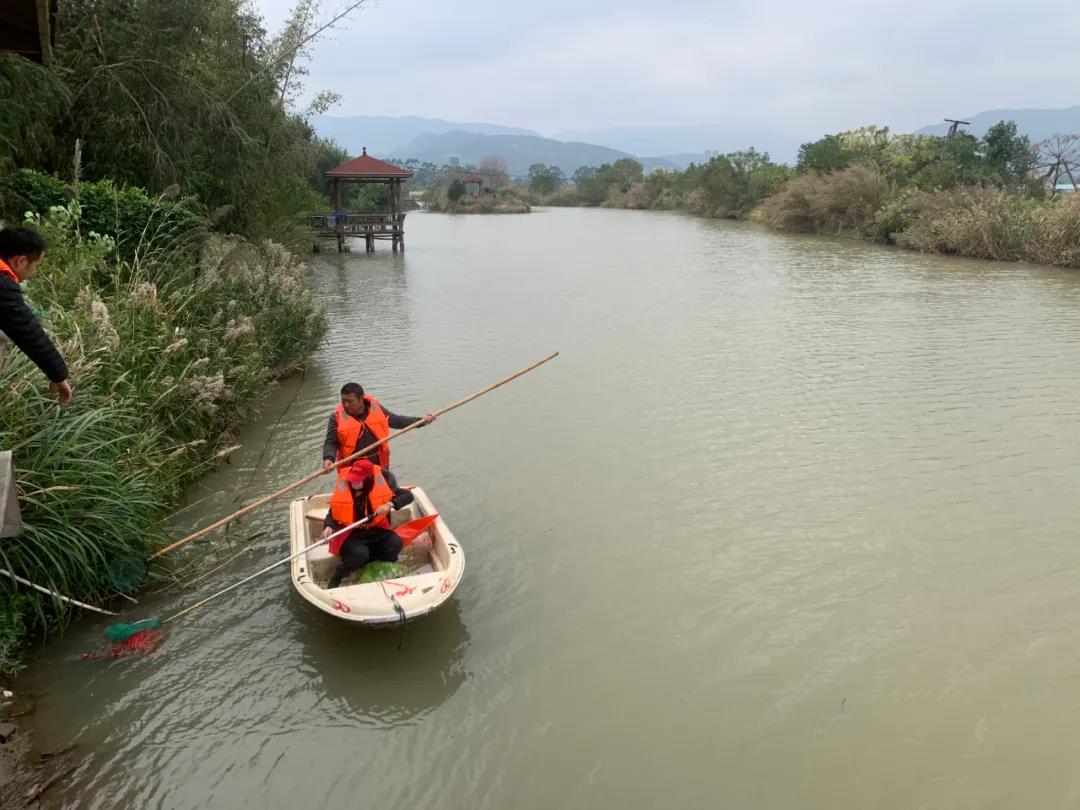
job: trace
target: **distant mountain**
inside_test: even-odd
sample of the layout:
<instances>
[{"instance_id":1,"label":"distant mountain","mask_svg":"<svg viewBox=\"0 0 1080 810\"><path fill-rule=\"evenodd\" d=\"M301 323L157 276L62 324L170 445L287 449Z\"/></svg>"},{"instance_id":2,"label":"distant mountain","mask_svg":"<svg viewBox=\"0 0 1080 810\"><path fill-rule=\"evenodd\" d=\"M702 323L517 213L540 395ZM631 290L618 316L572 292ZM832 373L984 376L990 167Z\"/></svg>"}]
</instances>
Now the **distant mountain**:
<instances>
[{"instance_id":1,"label":"distant mountain","mask_svg":"<svg viewBox=\"0 0 1080 810\"><path fill-rule=\"evenodd\" d=\"M639 157L633 158L643 165L643 171L647 174L658 169L666 171L672 171L684 169L686 166L677 161L672 160L667 157L659 156L661 157Z\"/></svg>"},{"instance_id":2,"label":"distant mountain","mask_svg":"<svg viewBox=\"0 0 1080 810\"><path fill-rule=\"evenodd\" d=\"M729 152L753 147L761 152L768 152L773 160L780 162L793 162L801 144L814 138L810 135L778 131L770 128L750 125L694 125L690 126L622 126L591 130L574 130L557 133L553 137L560 140L585 141L640 155L660 155L670 158L683 153L691 153L700 156L693 162L700 162L705 151Z\"/></svg>"},{"instance_id":3,"label":"distant mountain","mask_svg":"<svg viewBox=\"0 0 1080 810\"><path fill-rule=\"evenodd\" d=\"M351 155L358 155L365 146L371 154L384 155L390 154L423 133L443 133L453 131L461 131L489 135L514 135L539 136L535 131L486 123L461 123L423 117L353 116L343 117L323 115L315 115L309 121L319 136L333 139Z\"/></svg>"},{"instance_id":4,"label":"distant mountain","mask_svg":"<svg viewBox=\"0 0 1080 810\"><path fill-rule=\"evenodd\" d=\"M525 176L530 166L537 163L559 166L568 177L580 166L595 166L634 156L628 153L588 143L573 142L569 143L537 136L500 134L490 135L456 131L439 134L426 133L417 135L410 143L393 151L388 157L399 159L415 158L441 165L448 163L451 158L457 158L461 164L477 164L485 157L498 156L506 159L510 175Z\"/></svg>"},{"instance_id":5,"label":"distant mountain","mask_svg":"<svg viewBox=\"0 0 1080 810\"><path fill-rule=\"evenodd\" d=\"M1058 133L1069 134L1080 134L1080 105L1059 109L1003 109L981 112L971 116L965 116L962 120L970 121L970 126L962 126L960 131L965 131L981 138L990 127L1002 120L1017 122L1017 131L1028 136L1034 144ZM917 131L923 134L946 135L949 127L948 123L943 122L921 128Z\"/></svg>"},{"instance_id":6,"label":"distant mountain","mask_svg":"<svg viewBox=\"0 0 1080 810\"><path fill-rule=\"evenodd\" d=\"M699 153L691 152L689 153L683 153L664 155L654 158L643 158L643 160L652 160L661 161L674 167L680 170L687 168L692 163L700 165L708 162L709 158L705 153Z\"/></svg>"}]
</instances>

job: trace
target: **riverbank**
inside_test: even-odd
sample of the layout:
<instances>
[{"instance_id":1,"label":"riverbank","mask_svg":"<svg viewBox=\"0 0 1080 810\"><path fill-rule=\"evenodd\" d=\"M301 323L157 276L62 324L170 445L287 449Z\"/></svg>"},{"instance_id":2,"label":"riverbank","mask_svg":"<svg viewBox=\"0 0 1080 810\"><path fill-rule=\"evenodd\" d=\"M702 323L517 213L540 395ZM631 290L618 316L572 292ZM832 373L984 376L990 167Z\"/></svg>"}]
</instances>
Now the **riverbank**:
<instances>
[{"instance_id":1,"label":"riverbank","mask_svg":"<svg viewBox=\"0 0 1080 810\"><path fill-rule=\"evenodd\" d=\"M435 188L425 195L425 202L429 211L437 213L472 214L522 214L531 212L531 205L518 193L513 189L503 188L495 192L463 195L452 199L446 188Z\"/></svg>"},{"instance_id":2,"label":"riverbank","mask_svg":"<svg viewBox=\"0 0 1080 810\"><path fill-rule=\"evenodd\" d=\"M72 762L75 752L75 746L69 746L58 751L42 752L37 749L31 723L26 718L34 709L30 700L17 700L14 707L9 705L0 714L0 808L40 807L40 800L73 769Z\"/></svg>"},{"instance_id":3,"label":"riverbank","mask_svg":"<svg viewBox=\"0 0 1080 810\"><path fill-rule=\"evenodd\" d=\"M1024 261L1072 268L1080 267L1080 193L1052 194L1034 170L1039 153L1011 122L1000 122L981 139L962 133L950 138L889 133L888 129L869 127L832 135L802 146L795 167L773 163L767 155L751 149L718 156L680 172L654 172L646 176L637 162L626 159L581 173L576 185L531 198L544 205L681 211L711 218L749 219L778 231L848 237L917 251L1005 261Z\"/></svg>"},{"instance_id":4,"label":"riverbank","mask_svg":"<svg viewBox=\"0 0 1080 810\"><path fill-rule=\"evenodd\" d=\"M538 202L555 207L602 207L635 210L681 211L706 218L750 220L776 231L844 237L921 252L1000 261L1025 262L1080 269L1080 194L1062 194L1043 200L997 188L968 188L926 192L915 189L893 191L879 174L857 168L832 175L798 178L742 215L711 207L700 195L689 199L670 196L652 199L641 184L592 206L564 192Z\"/></svg>"},{"instance_id":5,"label":"riverbank","mask_svg":"<svg viewBox=\"0 0 1080 810\"><path fill-rule=\"evenodd\" d=\"M166 540L166 517L188 483L229 455L234 428L253 418L275 380L300 368L326 329L321 307L305 283L307 268L281 245L175 228L170 215L149 219L126 248L124 239L88 230L79 201L28 217L49 241L46 263L23 290L67 360L76 399L62 412L48 397L41 373L19 352L10 352L0 372L0 388L9 392L0 420L4 449L12 448L24 528L19 536L2 540L5 568L81 601L98 604L133 586L110 575L110 563L160 547ZM26 637L63 625L70 614L60 603L4 578L0 583L0 678L9 677L20 667L19 651Z\"/></svg>"}]
</instances>

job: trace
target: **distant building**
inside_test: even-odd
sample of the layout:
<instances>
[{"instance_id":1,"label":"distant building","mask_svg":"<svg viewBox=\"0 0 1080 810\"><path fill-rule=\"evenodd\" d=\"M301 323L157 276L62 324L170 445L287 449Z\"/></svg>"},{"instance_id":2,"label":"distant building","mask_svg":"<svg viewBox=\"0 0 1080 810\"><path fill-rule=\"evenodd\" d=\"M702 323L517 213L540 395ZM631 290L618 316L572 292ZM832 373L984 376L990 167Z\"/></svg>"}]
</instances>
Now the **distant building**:
<instances>
[{"instance_id":1,"label":"distant building","mask_svg":"<svg viewBox=\"0 0 1080 810\"><path fill-rule=\"evenodd\" d=\"M455 156L450 156L448 162L450 166L456 167L460 166L460 162L459 158Z\"/></svg>"},{"instance_id":2,"label":"distant building","mask_svg":"<svg viewBox=\"0 0 1080 810\"><path fill-rule=\"evenodd\" d=\"M466 174L462 179L466 189L466 192L470 194L478 194L482 192L483 188L484 178L478 174Z\"/></svg>"}]
</instances>

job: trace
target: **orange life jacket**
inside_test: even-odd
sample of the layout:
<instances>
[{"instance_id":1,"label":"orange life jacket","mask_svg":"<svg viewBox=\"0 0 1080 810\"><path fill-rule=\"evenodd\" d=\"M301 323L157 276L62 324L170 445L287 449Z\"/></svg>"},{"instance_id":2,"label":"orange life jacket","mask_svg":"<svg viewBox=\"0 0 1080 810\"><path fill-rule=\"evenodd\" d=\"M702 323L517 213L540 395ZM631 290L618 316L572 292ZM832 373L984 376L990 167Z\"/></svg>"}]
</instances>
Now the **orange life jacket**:
<instances>
[{"instance_id":1,"label":"orange life jacket","mask_svg":"<svg viewBox=\"0 0 1080 810\"><path fill-rule=\"evenodd\" d=\"M381 406L373 397L365 395L363 399L367 405L367 415L365 419L360 420L348 414L340 403L336 411L337 436L338 442L337 461L352 455L358 449L357 444L366 425L377 441L389 436L390 430L388 418ZM390 457L389 443L383 443L377 450L378 465L382 467L389 467ZM343 477L348 468L341 466L338 470L339 481Z\"/></svg>"},{"instance_id":2,"label":"orange life jacket","mask_svg":"<svg viewBox=\"0 0 1080 810\"><path fill-rule=\"evenodd\" d=\"M20 284L20 280L16 274L6 262L0 259L0 274L9 276L16 284Z\"/></svg>"},{"instance_id":3,"label":"orange life jacket","mask_svg":"<svg viewBox=\"0 0 1080 810\"><path fill-rule=\"evenodd\" d=\"M374 482L368 496L368 506L364 514L356 515L355 500L350 484L343 477L339 480L329 501L330 513L334 520L343 525L348 525L372 513L384 504L392 501L394 494L383 476L381 467L374 466L373 476ZM341 546L352 532L350 531L333 539L327 547L332 554L339 554ZM380 516L379 518L366 524L367 527L389 528L388 516Z\"/></svg>"}]
</instances>

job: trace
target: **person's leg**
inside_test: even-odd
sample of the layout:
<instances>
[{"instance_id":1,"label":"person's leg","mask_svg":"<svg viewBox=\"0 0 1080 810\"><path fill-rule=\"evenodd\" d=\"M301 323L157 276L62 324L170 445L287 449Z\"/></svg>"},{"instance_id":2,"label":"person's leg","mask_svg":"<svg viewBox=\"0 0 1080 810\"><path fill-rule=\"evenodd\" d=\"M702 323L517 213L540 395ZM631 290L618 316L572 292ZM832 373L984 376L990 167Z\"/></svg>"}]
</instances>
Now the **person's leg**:
<instances>
[{"instance_id":1,"label":"person's leg","mask_svg":"<svg viewBox=\"0 0 1080 810\"><path fill-rule=\"evenodd\" d=\"M371 558L370 547L354 535L350 535L344 542L340 550L340 563L329 583L328 588L337 588L344 578L365 565Z\"/></svg>"},{"instance_id":2,"label":"person's leg","mask_svg":"<svg viewBox=\"0 0 1080 810\"><path fill-rule=\"evenodd\" d=\"M395 562L400 554L403 545L400 537L395 533L388 529L373 529L380 534L378 541L371 546L371 554L373 559L391 562Z\"/></svg>"}]
</instances>

